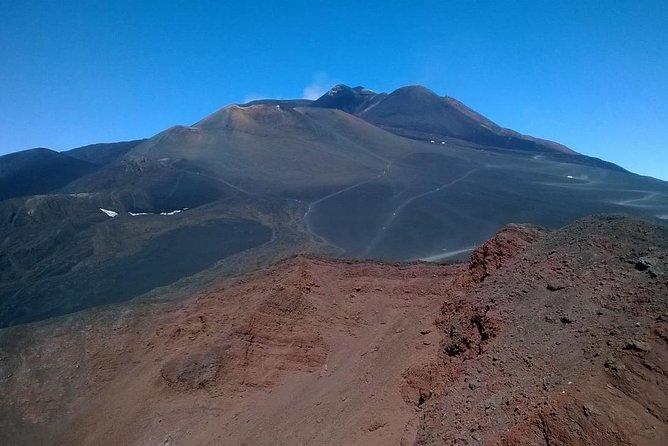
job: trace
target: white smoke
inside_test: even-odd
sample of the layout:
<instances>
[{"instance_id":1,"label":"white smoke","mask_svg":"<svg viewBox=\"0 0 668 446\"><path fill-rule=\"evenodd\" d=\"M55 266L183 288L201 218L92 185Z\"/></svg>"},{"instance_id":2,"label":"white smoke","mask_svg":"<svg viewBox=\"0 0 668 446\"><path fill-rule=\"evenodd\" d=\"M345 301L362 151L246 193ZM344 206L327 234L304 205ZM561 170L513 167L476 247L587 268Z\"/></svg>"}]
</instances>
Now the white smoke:
<instances>
[{"instance_id":1,"label":"white smoke","mask_svg":"<svg viewBox=\"0 0 668 446\"><path fill-rule=\"evenodd\" d=\"M303 89L303 98L306 99L313 100L317 99L327 92L330 88L334 86L337 82L324 72L320 72L315 75L313 81Z\"/></svg>"}]
</instances>

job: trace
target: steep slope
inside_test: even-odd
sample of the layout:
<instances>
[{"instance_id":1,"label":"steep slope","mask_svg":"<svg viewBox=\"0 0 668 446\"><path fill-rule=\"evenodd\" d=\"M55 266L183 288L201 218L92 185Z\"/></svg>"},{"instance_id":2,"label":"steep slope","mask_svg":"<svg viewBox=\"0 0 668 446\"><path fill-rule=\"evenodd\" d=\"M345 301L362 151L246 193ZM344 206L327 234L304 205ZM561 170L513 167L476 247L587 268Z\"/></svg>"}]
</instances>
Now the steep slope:
<instances>
[{"instance_id":1,"label":"steep slope","mask_svg":"<svg viewBox=\"0 0 668 446\"><path fill-rule=\"evenodd\" d=\"M15 197L47 193L65 185L71 181L95 170L96 165L44 148L37 148L0 156L0 201Z\"/></svg>"},{"instance_id":2,"label":"steep slope","mask_svg":"<svg viewBox=\"0 0 668 446\"><path fill-rule=\"evenodd\" d=\"M508 129L503 128L451 97L440 97L430 90L420 86L402 87L389 94L376 94L361 87L351 88L344 85L338 85L310 105L316 107L336 108L352 113L373 124L399 135L421 140L445 140L455 138L479 145L505 149L575 155L576 153L560 144L523 135Z\"/></svg>"},{"instance_id":3,"label":"steep slope","mask_svg":"<svg viewBox=\"0 0 668 446\"><path fill-rule=\"evenodd\" d=\"M61 152L73 158L74 158L94 164L98 166L103 166L112 162L124 155L128 151L145 140L133 140L114 143L99 143L76 148Z\"/></svg>"},{"instance_id":4,"label":"steep slope","mask_svg":"<svg viewBox=\"0 0 668 446\"><path fill-rule=\"evenodd\" d=\"M444 350L431 367L447 376L444 382L423 384L432 395L417 435L417 445L455 444L514 445L605 445L614 444L655 445L664 444L668 438L668 374L668 319L668 227L619 217L586 218L562 230L541 235L532 230L518 238L518 228L505 232L476 250L468 277L449 293L438 320L444 334ZM488 266L487 274L479 273Z\"/></svg>"},{"instance_id":5,"label":"steep slope","mask_svg":"<svg viewBox=\"0 0 668 446\"><path fill-rule=\"evenodd\" d=\"M668 299L668 227L625 218L599 217L586 219L558 231L514 225L476 249L468 265L401 265L343 262L297 257L236 279L225 280L183 301L146 300L0 331L1 442L9 444L208 444L303 445L562 444L664 444L667 435Z\"/></svg>"},{"instance_id":6,"label":"steep slope","mask_svg":"<svg viewBox=\"0 0 668 446\"><path fill-rule=\"evenodd\" d=\"M288 108L272 104L260 104L243 107L235 106L226 107L192 126L172 128L141 144L128 153L127 158L138 158L184 160L194 167L223 179L245 190L256 193L289 194L300 196L310 189L337 187L379 174L387 164L387 157L416 149L412 143L380 130L359 119L336 110L305 108Z\"/></svg>"},{"instance_id":7,"label":"steep slope","mask_svg":"<svg viewBox=\"0 0 668 446\"><path fill-rule=\"evenodd\" d=\"M379 94L360 86L353 88L341 84L335 86L321 97L311 103L309 106L323 108L335 108L357 116L361 115L368 109L372 107L385 98L388 95L384 93Z\"/></svg>"}]
</instances>

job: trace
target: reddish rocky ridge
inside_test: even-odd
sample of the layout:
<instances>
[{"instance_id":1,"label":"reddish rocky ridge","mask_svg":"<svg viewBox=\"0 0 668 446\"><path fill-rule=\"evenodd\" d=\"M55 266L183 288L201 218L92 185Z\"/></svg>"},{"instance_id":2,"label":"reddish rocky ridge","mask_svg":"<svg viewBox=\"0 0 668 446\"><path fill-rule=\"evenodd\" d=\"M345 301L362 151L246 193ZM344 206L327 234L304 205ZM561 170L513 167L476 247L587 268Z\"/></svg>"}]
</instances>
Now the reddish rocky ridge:
<instances>
[{"instance_id":1,"label":"reddish rocky ridge","mask_svg":"<svg viewBox=\"0 0 668 446\"><path fill-rule=\"evenodd\" d=\"M587 218L556 232L512 224L474 251L468 264L454 265L357 263L298 257L221 284L185 301L143 301L90 311L0 331L0 444L227 444L231 445L354 444L364 445L509 444L666 444L668 437L668 231L665 226L621 217Z\"/></svg>"},{"instance_id":2,"label":"reddish rocky ridge","mask_svg":"<svg viewBox=\"0 0 668 446\"><path fill-rule=\"evenodd\" d=\"M444 329L445 347L437 362L442 368L453 371L424 411L416 445L452 444L555 445L665 444L668 439L668 232L665 227L619 217L586 218L560 231L545 234L533 228L509 227L472 254L468 282L460 288L453 288L445 302L439 322ZM480 271L496 271L488 275Z\"/></svg>"}]
</instances>

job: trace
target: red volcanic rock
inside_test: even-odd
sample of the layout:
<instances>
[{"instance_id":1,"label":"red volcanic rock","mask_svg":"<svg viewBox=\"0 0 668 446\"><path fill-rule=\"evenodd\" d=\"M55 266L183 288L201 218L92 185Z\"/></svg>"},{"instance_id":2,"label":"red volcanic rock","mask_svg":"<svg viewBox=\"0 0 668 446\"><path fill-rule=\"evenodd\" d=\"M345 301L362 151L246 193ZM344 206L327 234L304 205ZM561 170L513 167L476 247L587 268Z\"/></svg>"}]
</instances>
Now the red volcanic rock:
<instances>
[{"instance_id":1,"label":"red volcanic rock","mask_svg":"<svg viewBox=\"0 0 668 446\"><path fill-rule=\"evenodd\" d=\"M659 272L668 270L668 228L628 218L587 218L556 232L511 224L474 252L468 265L358 263L298 257L234 279L225 280L182 301L148 300L95 310L0 331L0 419L4 420L0 444L78 444L427 445L667 445L668 433L668 282ZM651 256L651 268L637 269L634 259ZM545 284L558 284L554 292Z\"/></svg>"},{"instance_id":2,"label":"red volcanic rock","mask_svg":"<svg viewBox=\"0 0 668 446\"><path fill-rule=\"evenodd\" d=\"M543 229L532 226L509 224L492 238L481 245L475 248L471 255L469 266L469 272L471 279L474 283L480 283L487 277L510 261L527 246L533 242L545 232Z\"/></svg>"}]
</instances>

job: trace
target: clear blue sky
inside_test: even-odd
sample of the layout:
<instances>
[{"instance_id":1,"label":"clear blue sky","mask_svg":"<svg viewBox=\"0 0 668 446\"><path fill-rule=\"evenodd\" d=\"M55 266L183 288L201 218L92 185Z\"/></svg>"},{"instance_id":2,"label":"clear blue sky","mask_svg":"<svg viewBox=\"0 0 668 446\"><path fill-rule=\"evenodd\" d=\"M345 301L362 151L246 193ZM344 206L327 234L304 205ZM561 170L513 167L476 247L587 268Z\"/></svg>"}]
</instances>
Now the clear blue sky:
<instances>
[{"instance_id":1,"label":"clear blue sky","mask_svg":"<svg viewBox=\"0 0 668 446\"><path fill-rule=\"evenodd\" d=\"M0 0L0 154L38 146L60 150L92 143L148 137L172 125L193 123L224 105L259 97L298 97L315 94L339 82L386 92L408 84L422 84L443 95L453 96L500 124L527 134L559 141L582 153L610 160L634 171L668 180L668 1L628 0L364 1L212 1L90 0L69 1Z\"/></svg>"}]
</instances>

